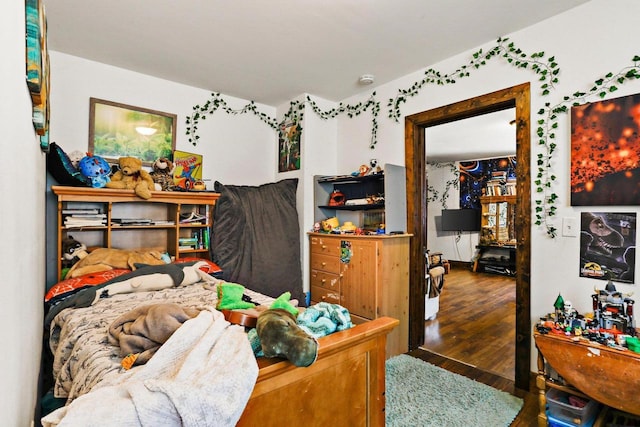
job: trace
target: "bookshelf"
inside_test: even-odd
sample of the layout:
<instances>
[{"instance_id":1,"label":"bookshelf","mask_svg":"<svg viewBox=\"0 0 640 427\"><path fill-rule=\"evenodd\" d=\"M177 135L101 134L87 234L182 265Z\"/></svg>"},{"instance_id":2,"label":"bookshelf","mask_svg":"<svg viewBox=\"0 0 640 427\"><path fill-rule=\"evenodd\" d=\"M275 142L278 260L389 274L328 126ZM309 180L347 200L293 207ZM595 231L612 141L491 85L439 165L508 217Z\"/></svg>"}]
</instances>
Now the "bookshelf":
<instances>
[{"instance_id":1,"label":"bookshelf","mask_svg":"<svg viewBox=\"0 0 640 427\"><path fill-rule=\"evenodd\" d=\"M60 277L62 266L62 241L65 237L72 236L89 247L102 247L126 249L151 248L161 248L177 259L192 256L209 259L210 232L213 221L213 209L220 194L209 192L179 192L153 191L151 199L145 200L136 196L132 190L80 187L52 186L52 191L57 197L57 277Z\"/></svg>"}]
</instances>

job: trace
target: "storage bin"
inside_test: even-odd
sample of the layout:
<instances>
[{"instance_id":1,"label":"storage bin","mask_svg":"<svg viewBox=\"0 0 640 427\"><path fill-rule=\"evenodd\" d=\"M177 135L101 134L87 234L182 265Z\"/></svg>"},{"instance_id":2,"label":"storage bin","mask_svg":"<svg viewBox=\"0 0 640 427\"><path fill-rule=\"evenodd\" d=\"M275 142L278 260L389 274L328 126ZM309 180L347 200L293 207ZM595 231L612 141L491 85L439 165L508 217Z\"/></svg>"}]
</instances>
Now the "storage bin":
<instances>
[{"instance_id":1,"label":"storage bin","mask_svg":"<svg viewBox=\"0 0 640 427\"><path fill-rule=\"evenodd\" d=\"M548 427L574 427L577 425L572 423L560 420L556 418L547 411L546 413L548 425ZM595 418L586 424L583 424L582 427L593 427L593 426L595 422Z\"/></svg>"},{"instance_id":2,"label":"storage bin","mask_svg":"<svg viewBox=\"0 0 640 427\"><path fill-rule=\"evenodd\" d=\"M587 426L592 424L600 408L600 404L596 401L584 398L578 397L577 398L587 402L583 407L571 405L569 400L572 395L557 389L552 388L547 391L546 396L549 414L556 420L566 422L570 426Z\"/></svg>"}]
</instances>

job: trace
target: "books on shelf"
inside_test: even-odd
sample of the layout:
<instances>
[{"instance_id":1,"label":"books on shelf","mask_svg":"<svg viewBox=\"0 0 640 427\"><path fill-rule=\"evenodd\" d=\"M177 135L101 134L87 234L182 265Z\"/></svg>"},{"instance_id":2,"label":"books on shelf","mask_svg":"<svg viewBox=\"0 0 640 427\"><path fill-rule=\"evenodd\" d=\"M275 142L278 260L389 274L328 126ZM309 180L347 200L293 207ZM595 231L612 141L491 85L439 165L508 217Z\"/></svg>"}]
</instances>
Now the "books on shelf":
<instances>
[{"instance_id":1,"label":"books on shelf","mask_svg":"<svg viewBox=\"0 0 640 427\"><path fill-rule=\"evenodd\" d=\"M67 228L77 228L97 226L102 226L106 225L106 214L102 214L97 212L95 213L75 213L65 216L64 221L64 226Z\"/></svg>"},{"instance_id":2,"label":"books on shelf","mask_svg":"<svg viewBox=\"0 0 640 427\"><path fill-rule=\"evenodd\" d=\"M61 213L64 215L70 214L73 215L78 215L82 214L89 215L93 215L100 214L100 212L98 208L64 208Z\"/></svg>"},{"instance_id":3,"label":"books on shelf","mask_svg":"<svg viewBox=\"0 0 640 427\"><path fill-rule=\"evenodd\" d=\"M207 228L203 228L199 230L193 231L191 237L182 237L178 239L179 249L182 250L206 250L209 248L210 236L210 230Z\"/></svg>"}]
</instances>

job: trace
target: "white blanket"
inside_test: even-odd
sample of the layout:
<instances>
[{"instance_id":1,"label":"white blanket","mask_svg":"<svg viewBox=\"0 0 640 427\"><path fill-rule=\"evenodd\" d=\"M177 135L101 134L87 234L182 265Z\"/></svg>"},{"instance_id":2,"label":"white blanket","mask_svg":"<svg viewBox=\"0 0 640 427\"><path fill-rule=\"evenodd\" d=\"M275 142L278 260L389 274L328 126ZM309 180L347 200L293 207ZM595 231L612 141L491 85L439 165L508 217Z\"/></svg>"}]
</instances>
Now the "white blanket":
<instances>
[{"instance_id":1,"label":"white blanket","mask_svg":"<svg viewBox=\"0 0 640 427\"><path fill-rule=\"evenodd\" d=\"M253 352L242 327L229 324L220 312L210 307L182 325L146 364L126 372L108 376L89 393L82 395L68 405L53 412L42 419L43 426L182 426L234 426L239 419L253 390L258 374L258 368Z\"/></svg>"}]
</instances>

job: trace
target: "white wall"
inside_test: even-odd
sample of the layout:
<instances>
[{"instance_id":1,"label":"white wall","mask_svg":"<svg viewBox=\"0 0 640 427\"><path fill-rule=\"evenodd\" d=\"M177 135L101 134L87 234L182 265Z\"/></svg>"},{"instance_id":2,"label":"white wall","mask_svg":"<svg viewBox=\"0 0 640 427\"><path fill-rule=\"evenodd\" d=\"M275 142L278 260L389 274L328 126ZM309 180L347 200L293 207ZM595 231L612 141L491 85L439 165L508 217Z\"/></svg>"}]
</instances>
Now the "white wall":
<instances>
[{"instance_id":1,"label":"white wall","mask_svg":"<svg viewBox=\"0 0 640 427\"><path fill-rule=\"evenodd\" d=\"M404 116L513 86L527 81L531 81L532 143L532 172L536 172L536 161L539 150L535 122L537 118L536 113L547 101L554 105L562 101L562 96L589 89L595 80L610 72L615 73L630 65L633 56L637 54L637 18L640 14L640 2L628 0L613 2L594 0L568 12L526 29L509 35L511 41L528 54L544 50L547 59L553 55L560 68L559 83L549 96L542 96L536 75L530 71L516 68L500 58L493 58L485 67L471 72L471 77L458 80L454 85L425 87L419 94L402 106L402 119L398 124L387 119L386 101L396 96L398 89L406 89L423 77L423 70L375 88L382 107L378 132L379 144L372 152L364 142L370 134L370 123L362 116L354 120L339 118L339 150L342 154L337 159L339 172L346 172L354 168L351 159L378 158L381 163L387 162L404 164ZM539 316L552 311L554 301L559 292L582 312L590 311L594 285L602 287L605 282L578 277L579 239L574 237L549 238L543 229L533 226L532 235L531 288L531 318L534 323ZM590 208L574 208L569 206L570 118L565 115L560 117L555 142L558 146L553 163L553 170L558 179L552 190L559 196L556 226L560 226L562 217L573 217L579 220L580 212L594 209ZM469 62L473 50L431 66L445 74ZM640 80L621 85L614 96L621 96L640 92ZM637 206L599 208L625 212L638 212ZM624 292L634 291L638 286L619 284L618 289ZM353 104L366 99L362 96L343 100L344 103ZM494 41L481 46L486 51L496 45ZM536 357L532 357L532 371L536 370L535 363ZM532 188L532 198L536 197L535 188Z\"/></svg>"},{"instance_id":2,"label":"white wall","mask_svg":"<svg viewBox=\"0 0 640 427\"><path fill-rule=\"evenodd\" d=\"M0 121L3 131L0 146L4 160L1 170L0 189L0 233L2 240L0 247L0 266L3 276L0 286L3 302L0 312L0 339L3 349L3 355L0 367L0 424L7 426L28 426L33 418L36 399L42 335L44 283L44 212L45 158L40 149L31 121L31 102L25 82L25 6L23 1L5 1L0 4L0 47L2 51L2 64L0 68Z\"/></svg>"},{"instance_id":3,"label":"white wall","mask_svg":"<svg viewBox=\"0 0 640 427\"><path fill-rule=\"evenodd\" d=\"M199 142L195 147L187 140L185 119L195 105L202 105L210 98L211 92L92 61L58 52L51 52L52 86L51 138L67 152L88 150L89 100L91 97L177 114L176 149L203 155L203 178L212 180L206 183L210 189L216 179L224 184L245 185L258 185L274 181L277 169L277 132L252 114L230 115L220 110L201 121L198 126ZM231 108L240 109L250 101L227 96L223 96ZM275 118L276 108L257 103L257 110Z\"/></svg>"}]
</instances>

